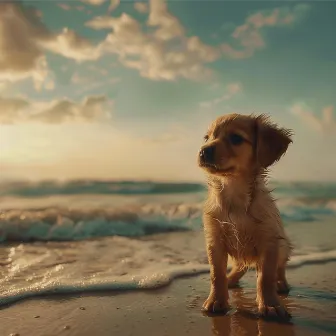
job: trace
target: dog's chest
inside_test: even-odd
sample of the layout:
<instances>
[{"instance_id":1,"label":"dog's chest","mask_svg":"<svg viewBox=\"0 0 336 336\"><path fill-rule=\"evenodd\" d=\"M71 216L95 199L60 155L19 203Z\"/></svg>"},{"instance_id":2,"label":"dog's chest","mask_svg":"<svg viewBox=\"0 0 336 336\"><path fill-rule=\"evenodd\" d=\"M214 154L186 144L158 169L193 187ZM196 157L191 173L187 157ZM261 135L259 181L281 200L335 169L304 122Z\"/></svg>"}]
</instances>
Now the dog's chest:
<instances>
[{"instance_id":1,"label":"dog's chest","mask_svg":"<svg viewBox=\"0 0 336 336\"><path fill-rule=\"evenodd\" d=\"M227 250L230 255L236 259L241 260L248 260L253 259L256 254L256 242L255 240L257 235L256 228L256 224L251 216L246 213L240 213L224 211L227 209L224 209L218 213L216 218L219 226L220 225L221 239L225 245Z\"/></svg>"},{"instance_id":2,"label":"dog's chest","mask_svg":"<svg viewBox=\"0 0 336 336\"><path fill-rule=\"evenodd\" d=\"M210 192L206 204L206 212L216 221L212 221L219 229L220 238L228 253L234 258L245 263L253 264L258 258L258 254L262 253L264 246L272 239L277 239L278 236L284 236L283 229L278 211L275 204L266 188L260 186L254 190L253 196L242 188L238 186L229 186L218 192Z\"/></svg>"}]
</instances>

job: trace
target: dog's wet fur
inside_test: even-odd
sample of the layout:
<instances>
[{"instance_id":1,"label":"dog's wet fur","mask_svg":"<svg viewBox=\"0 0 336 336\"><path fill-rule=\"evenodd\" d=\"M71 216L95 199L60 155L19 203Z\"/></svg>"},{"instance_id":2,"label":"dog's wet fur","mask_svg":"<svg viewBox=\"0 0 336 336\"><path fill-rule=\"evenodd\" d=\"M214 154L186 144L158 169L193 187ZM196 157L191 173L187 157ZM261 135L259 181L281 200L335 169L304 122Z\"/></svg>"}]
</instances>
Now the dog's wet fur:
<instances>
[{"instance_id":1,"label":"dog's wet fur","mask_svg":"<svg viewBox=\"0 0 336 336\"><path fill-rule=\"evenodd\" d=\"M273 124L266 115L255 116L251 115L229 114L218 118L210 126L205 136L205 142L200 150L198 158L198 164L206 173L208 181L208 197L205 204L203 218L207 252L210 266L211 288L209 296L202 306L204 310L210 312L224 312L229 309L228 298L228 288L235 286L251 265L257 269L257 302L259 313L263 316L272 316L289 319L290 315L280 301L278 293L288 293L289 289L285 274L285 268L292 250L290 241L284 230L279 212L267 186L267 169L283 156L291 142L292 132ZM227 275L228 254L234 262L231 272Z\"/></svg>"}]
</instances>

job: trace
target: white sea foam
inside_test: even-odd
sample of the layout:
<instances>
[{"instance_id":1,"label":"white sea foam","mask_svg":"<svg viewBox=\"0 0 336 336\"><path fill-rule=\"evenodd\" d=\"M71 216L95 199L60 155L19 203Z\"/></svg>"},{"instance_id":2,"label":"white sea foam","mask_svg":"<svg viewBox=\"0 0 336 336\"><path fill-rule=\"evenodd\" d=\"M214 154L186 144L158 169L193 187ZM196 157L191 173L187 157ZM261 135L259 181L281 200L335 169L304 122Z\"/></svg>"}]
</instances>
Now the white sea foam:
<instances>
[{"instance_id":1,"label":"white sea foam","mask_svg":"<svg viewBox=\"0 0 336 336\"><path fill-rule=\"evenodd\" d=\"M72 293L108 290L120 290L151 289L166 285L178 276L198 274L209 271L204 245L203 234L199 232L177 233L166 234L138 239L122 237L112 237L76 242L57 242L22 244L15 246L1 247L0 254L0 305L8 304L18 300L39 295L58 293ZM336 261L336 250L313 252L306 251L302 254L294 256L289 264L290 269L307 264L312 264Z\"/></svg>"}]
</instances>

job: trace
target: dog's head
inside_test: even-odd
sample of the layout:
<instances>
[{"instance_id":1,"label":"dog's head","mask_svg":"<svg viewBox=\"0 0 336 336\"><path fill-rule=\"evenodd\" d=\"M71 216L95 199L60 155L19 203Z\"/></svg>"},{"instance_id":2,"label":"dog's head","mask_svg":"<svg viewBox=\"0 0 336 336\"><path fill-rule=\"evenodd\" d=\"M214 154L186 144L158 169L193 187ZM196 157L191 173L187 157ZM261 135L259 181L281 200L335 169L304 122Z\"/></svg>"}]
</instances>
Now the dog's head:
<instances>
[{"instance_id":1,"label":"dog's head","mask_svg":"<svg viewBox=\"0 0 336 336\"><path fill-rule=\"evenodd\" d=\"M211 124L207 133L204 138L206 143L201 147L198 158L199 166L208 173L219 176L242 175L254 171L267 168L280 159L287 149L291 141L292 131L277 126L269 121L268 117L264 115L256 116L250 115L230 114L218 118Z\"/></svg>"}]
</instances>

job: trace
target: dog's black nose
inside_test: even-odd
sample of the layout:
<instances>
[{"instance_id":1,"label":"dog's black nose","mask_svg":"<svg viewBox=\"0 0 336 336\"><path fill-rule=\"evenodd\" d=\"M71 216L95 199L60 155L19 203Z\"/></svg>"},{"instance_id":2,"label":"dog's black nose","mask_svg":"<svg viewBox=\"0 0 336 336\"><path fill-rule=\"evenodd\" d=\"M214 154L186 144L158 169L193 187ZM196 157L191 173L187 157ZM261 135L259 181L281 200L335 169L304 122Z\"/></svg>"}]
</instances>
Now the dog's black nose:
<instances>
[{"instance_id":1,"label":"dog's black nose","mask_svg":"<svg viewBox=\"0 0 336 336\"><path fill-rule=\"evenodd\" d=\"M200 158L202 161L202 162L210 164L214 163L215 157L215 146L208 146L204 148L200 151Z\"/></svg>"}]
</instances>

